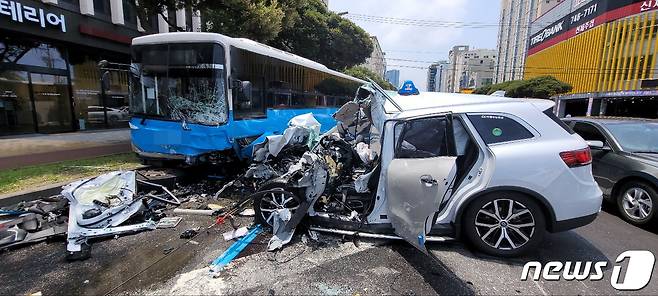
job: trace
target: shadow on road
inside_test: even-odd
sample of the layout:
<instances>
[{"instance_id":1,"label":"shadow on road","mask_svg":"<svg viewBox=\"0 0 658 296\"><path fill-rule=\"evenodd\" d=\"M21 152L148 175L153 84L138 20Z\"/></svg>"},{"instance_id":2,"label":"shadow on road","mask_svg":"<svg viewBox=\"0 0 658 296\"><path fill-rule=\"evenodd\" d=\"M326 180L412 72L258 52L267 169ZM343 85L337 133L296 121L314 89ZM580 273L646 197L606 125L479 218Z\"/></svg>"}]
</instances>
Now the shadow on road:
<instances>
[{"instance_id":1,"label":"shadow on road","mask_svg":"<svg viewBox=\"0 0 658 296\"><path fill-rule=\"evenodd\" d=\"M424 254L413 247L405 243L400 242L392 245L392 249L401 255L423 278L432 288L438 295L474 295L475 293L471 283L465 282L458 278L450 268L437 259ZM397 291L401 294L405 294L405 291Z\"/></svg>"},{"instance_id":2,"label":"shadow on road","mask_svg":"<svg viewBox=\"0 0 658 296\"><path fill-rule=\"evenodd\" d=\"M613 203L604 201L602 205L602 210L614 216L618 217L621 221L621 223L626 223L634 227L638 227L639 228L653 233L658 235L658 223L655 223L643 226L635 226L623 220L623 219L619 211L619 208L614 204Z\"/></svg>"},{"instance_id":3,"label":"shadow on road","mask_svg":"<svg viewBox=\"0 0 658 296\"><path fill-rule=\"evenodd\" d=\"M610 263L606 255L587 240L578 234L572 231L553 234L547 233L545 239L540 248L531 251L524 256L513 258L501 258L488 255L475 250L468 243L462 242L457 242L434 244L427 246L434 252L448 251L459 254L468 258L490 262L505 265L522 266L531 261L537 261L543 263L551 261L558 261L562 262L571 261L605 261Z\"/></svg>"}]
</instances>

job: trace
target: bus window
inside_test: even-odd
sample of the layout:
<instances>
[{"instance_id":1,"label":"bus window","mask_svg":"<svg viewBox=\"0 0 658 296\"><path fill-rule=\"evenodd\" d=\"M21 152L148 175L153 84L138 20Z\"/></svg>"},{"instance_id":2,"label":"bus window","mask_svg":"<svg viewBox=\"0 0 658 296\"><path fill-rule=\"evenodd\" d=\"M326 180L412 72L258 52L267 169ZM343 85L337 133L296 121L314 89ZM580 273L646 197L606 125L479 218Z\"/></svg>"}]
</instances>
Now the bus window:
<instances>
[{"instance_id":1,"label":"bus window","mask_svg":"<svg viewBox=\"0 0 658 296\"><path fill-rule=\"evenodd\" d=\"M224 66L224 50L221 45L208 43L193 43L179 44L170 44L142 45L132 47L132 61L130 75L131 82L130 101L130 110L133 115L207 125L219 125L225 123L228 118L228 110L226 106L226 82Z\"/></svg>"},{"instance_id":2,"label":"bus window","mask_svg":"<svg viewBox=\"0 0 658 296\"><path fill-rule=\"evenodd\" d=\"M243 85L242 89L233 89L233 111L235 119L242 119L260 117L265 116L264 96L266 92L266 87L264 74L267 61L265 57L257 54L233 47L231 47L231 78L243 81Z\"/></svg>"}]
</instances>

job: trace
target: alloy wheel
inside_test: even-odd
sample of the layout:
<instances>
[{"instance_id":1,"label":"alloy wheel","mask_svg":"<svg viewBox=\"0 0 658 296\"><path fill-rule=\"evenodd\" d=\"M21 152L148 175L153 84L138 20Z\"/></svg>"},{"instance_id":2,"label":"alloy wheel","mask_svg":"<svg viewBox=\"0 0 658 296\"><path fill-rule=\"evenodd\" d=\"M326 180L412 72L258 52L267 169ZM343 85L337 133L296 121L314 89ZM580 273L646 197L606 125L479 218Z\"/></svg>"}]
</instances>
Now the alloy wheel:
<instances>
[{"instance_id":1,"label":"alloy wheel","mask_svg":"<svg viewBox=\"0 0 658 296\"><path fill-rule=\"evenodd\" d=\"M650 195L645 189L637 187L630 187L623 195L622 204L624 212L631 218L637 220L643 220L647 219L650 215L653 208L652 200Z\"/></svg>"},{"instance_id":2,"label":"alloy wheel","mask_svg":"<svg viewBox=\"0 0 658 296\"><path fill-rule=\"evenodd\" d=\"M481 240L491 247L502 250L511 250L519 248L529 242L535 232L536 225L534 216L530 210L520 202L509 199L496 199L481 207L475 217L475 226L477 233Z\"/></svg>"},{"instance_id":3,"label":"alloy wheel","mask_svg":"<svg viewBox=\"0 0 658 296\"><path fill-rule=\"evenodd\" d=\"M272 226L273 224L274 215L275 211L283 209L287 209L291 211L291 215L299 206L299 204L291 193L285 191L281 188L275 188L270 190L261 197L259 207L261 216L263 221L265 221L268 225Z\"/></svg>"}]
</instances>

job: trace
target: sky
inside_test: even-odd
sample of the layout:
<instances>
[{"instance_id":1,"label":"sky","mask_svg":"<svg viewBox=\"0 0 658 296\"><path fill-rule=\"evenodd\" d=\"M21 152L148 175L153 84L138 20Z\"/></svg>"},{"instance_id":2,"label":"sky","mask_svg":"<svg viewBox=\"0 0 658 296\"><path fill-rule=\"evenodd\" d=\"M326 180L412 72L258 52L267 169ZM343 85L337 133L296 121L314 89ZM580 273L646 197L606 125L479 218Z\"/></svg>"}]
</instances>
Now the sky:
<instances>
[{"instance_id":1,"label":"sky","mask_svg":"<svg viewBox=\"0 0 658 296\"><path fill-rule=\"evenodd\" d=\"M494 0L344 0L329 0L329 9L335 12L349 12L346 16L364 29L370 34L377 37L387 58L388 70L397 69L401 70L400 81L412 80L420 90L426 90L427 68L432 61L447 60L450 49L456 45L468 45L472 48L481 48L496 49L497 27L492 24L497 24L500 12L500 0ZM425 26L413 26L360 20L358 16L350 17L350 14L407 19L452 22L463 22L467 23L476 22L487 24L478 28L460 28L461 25L447 27ZM422 67L422 69L403 67L395 67L400 66ZM421 62L398 61L399 59L417 61Z\"/></svg>"}]
</instances>

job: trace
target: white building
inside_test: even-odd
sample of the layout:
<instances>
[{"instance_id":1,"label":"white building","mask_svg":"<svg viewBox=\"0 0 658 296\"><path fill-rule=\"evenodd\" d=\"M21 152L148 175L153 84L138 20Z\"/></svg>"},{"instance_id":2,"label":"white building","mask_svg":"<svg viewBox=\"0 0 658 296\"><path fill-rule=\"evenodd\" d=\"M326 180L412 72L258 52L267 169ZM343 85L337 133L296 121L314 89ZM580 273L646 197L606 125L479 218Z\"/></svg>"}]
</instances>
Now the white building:
<instances>
[{"instance_id":1,"label":"white building","mask_svg":"<svg viewBox=\"0 0 658 296\"><path fill-rule=\"evenodd\" d=\"M527 50L528 38L530 34L528 30L532 21L536 18L538 5L541 3L542 12L550 11L550 7L555 1L555 5L559 0L501 0L501 8L497 46L497 54L498 58L494 82L498 83L511 80L523 79L523 70Z\"/></svg>"},{"instance_id":2,"label":"white building","mask_svg":"<svg viewBox=\"0 0 658 296\"><path fill-rule=\"evenodd\" d=\"M447 77L449 65L448 61L440 61L430 65L428 69L427 88L427 92L446 92L447 86Z\"/></svg>"},{"instance_id":3,"label":"white building","mask_svg":"<svg viewBox=\"0 0 658 296\"><path fill-rule=\"evenodd\" d=\"M385 54L382 49L380 45L376 36L371 36L372 43L374 48L372 53L370 57L366 59L366 62L362 66L368 69L377 74L382 78L386 77L385 76L386 68L386 63Z\"/></svg>"},{"instance_id":4,"label":"white building","mask_svg":"<svg viewBox=\"0 0 658 296\"><path fill-rule=\"evenodd\" d=\"M493 49L475 49L471 50L468 46L456 46L449 52L449 63L447 71L445 92L459 92L466 89L473 89L493 83L497 55L497 51Z\"/></svg>"}]
</instances>

